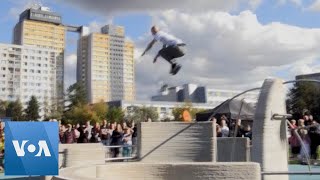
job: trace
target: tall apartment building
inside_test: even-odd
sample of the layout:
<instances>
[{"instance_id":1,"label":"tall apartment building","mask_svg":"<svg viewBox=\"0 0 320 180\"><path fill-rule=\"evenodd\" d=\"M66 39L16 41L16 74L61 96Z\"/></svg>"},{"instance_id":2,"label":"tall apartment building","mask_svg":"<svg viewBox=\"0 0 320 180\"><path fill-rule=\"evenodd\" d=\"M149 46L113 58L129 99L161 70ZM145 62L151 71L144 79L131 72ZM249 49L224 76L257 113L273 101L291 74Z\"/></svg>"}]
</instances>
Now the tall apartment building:
<instances>
[{"instance_id":1,"label":"tall apartment building","mask_svg":"<svg viewBox=\"0 0 320 180\"><path fill-rule=\"evenodd\" d=\"M14 101L19 98L25 108L27 107L27 103L30 99L32 95L36 96L40 104L39 115L43 117L45 113L49 113L51 105L55 102L55 97L57 96L56 81L56 64L61 52L57 50L53 50L31 46L24 45L0 44L0 100Z\"/></svg>"},{"instance_id":2,"label":"tall apartment building","mask_svg":"<svg viewBox=\"0 0 320 180\"><path fill-rule=\"evenodd\" d=\"M49 8L45 7L38 6L26 10L20 14L19 22L16 25L13 32L13 43L20 45L32 45L41 48L46 48L53 51L57 52L58 54L55 64L56 77L56 81L55 85L57 89L57 97L56 95L57 100L63 100L64 80L64 58L66 27L62 25L62 21L61 16L54 12L51 12Z\"/></svg>"},{"instance_id":3,"label":"tall apartment building","mask_svg":"<svg viewBox=\"0 0 320 180\"><path fill-rule=\"evenodd\" d=\"M135 76L134 71L134 63L133 59L134 47L133 43L125 39L125 31L122 26L107 25L102 27L100 33L91 33L80 38L78 42L78 50L77 73L77 81L82 83L86 88L89 103L96 103L102 100L107 101L126 100L130 101L135 99L135 84L134 80Z\"/></svg>"}]
</instances>

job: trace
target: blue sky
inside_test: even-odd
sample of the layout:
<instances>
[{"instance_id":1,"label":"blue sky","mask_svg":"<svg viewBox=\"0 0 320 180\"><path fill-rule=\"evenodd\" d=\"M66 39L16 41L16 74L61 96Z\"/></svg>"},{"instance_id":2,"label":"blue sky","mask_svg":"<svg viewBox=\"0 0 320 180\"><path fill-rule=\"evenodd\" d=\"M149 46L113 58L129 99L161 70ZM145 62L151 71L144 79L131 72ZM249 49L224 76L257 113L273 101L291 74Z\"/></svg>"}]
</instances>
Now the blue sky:
<instances>
[{"instance_id":1,"label":"blue sky","mask_svg":"<svg viewBox=\"0 0 320 180\"><path fill-rule=\"evenodd\" d=\"M215 18L209 22L208 28L216 27L221 28L219 24L227 23L225 27L215 31L223 34L230 32L228 28L231 23L236 27L240 22L245 26L252 27L252 21L247 19L248 15L242 15L248 9L250 17L255 16L259 28L265 28L266 34L262 33L258 30L251 32L263 36L268 35L265 40L275 41L278 46L275 50L274 62L270 63L265 60L260 62L256 68L249 64L252 61L245 61L251 57L255 57L264 59L273 58L273 48L267 45L257 47L243 40L242 29L234 30L230 36L237 38L239 46L230 47L230 51L222 52L217 56L210 53L215 50L220 51L218 47L209 47L206 54L192 54L187 61L182 73L174 78L167 75L167 67L158 68L150 61L153 57L152 53L143 60L136 61L136 72L137 94L151 95L156 91L158 84L151 85L150 82L163 82L176 85L192 82L196 83L200 82L205 85L215 86L228 84L232 85L238 82L260 82L268 76L276 76L291 80L296 74L309 72L320 71L319 54L317 41L313 42L313 38L320 37L320 0L246 0L241 1L227 0L203 0L196 5L203 3L205 10L199 11L199 7L193 7L193 0L174 0L184 2L183 7L190 7L188 12L176 7L180 4L175 2L174 13L167 13L168 6L157 8L162 4L156 0L154 7L149 0L131 7L126 5L131 2L139 0L124 0L120 1L110 0L70 0L66 1L58 0L41 0L42 4L49 7L54 11L62 15L64 24L81 25L91 26L95 24L99 26L106 24L112 20L113 24L125 26L127 37L133 40L136 45L136 49L139 53L147 40L141 40L142 36L149 32L149 28L155 20L162 19L164 24L170 24L172 32L178 34L180 38L193 42L197 41L197 37L204 36L199 32L188 32L189 34L179 31L179 23L184 23L183 18L177 19L177 23L169 22L179 16L184 17L189 14L190 23L201 24L201 13L208 13L213 19L216 15L208 12L223 12L228 13L221 16L221 22ZM27 5L37 0L2 0L0 7L0 43L11 43L12 30L17 21L18 14L22 12ZM190 69L188 74L183 74L184 69L195 67L192 63L200 56L204 62L212 61L214 66L218 69L219 73L211 71L206 74ZM67 33L67 55L75 54L78 35L73 33ZM231 63L236 67L242 67L242 69L231 68L227 78L219 78L227 72L219 71L218 65L222 60ZM243 4L232 9L226 9L224 5L215 7L227 2L258 2L257 8ZM229 43L224 39L214 39L205 41L205 43L220 44ZM291 41L297 32L297 27L303 33L298 41ZM231 14L235 18L244 18L243 21L235 22L231 18L222 19ZM315 6L316 11L312 11L308 8L317 1L319 1L319 6ZM282 63L280 59L294 59L298 62ZM290 31L287 37L281 30L286 28ZM244 57L229 57L230 52ZM267 26L274 23L280 23L282 27L274 26ZM182 28L187 30L194 27L186 25ZM203 48L200 44L191 44L191 46ZM269 47L268 54L260 53ZM239 83L239 87L249 87L243 83ZM237 54L248 45L244 50L245 54ZM308 41L304 42L303 36L308 37ZM284 41L287 47L280 47ZM230 72L238 69L238 74ZM168 0L163 0L163 3L172 2ZM76 79L72 74L71 81ZM127 12L128 9L136 13ZM310 32L313 28L317 32ZM242 59L243 63L236 60ZM297 46L301 48L296 51ZM73 66L72 71L76 71ZM125 6L123 2L127 2ZM223 58L231 58L232 60Z\"/></svg>"},{"instance_id":2,"label":"blue sky","mask_svg":"<svg viewBox=\"0 0 320 180\"><path fill-rule=\"evenodd\" d=\"M307 7L310 6L313 1L314 0L303 0L302 3L303 1L302 7L297 5L293 3L279 4L278 4L276 0L271 0L267 1L263 1L256 11L256 13L260 22L264 23L277 22L281 22L287 24L294 25L302 27L316 28L320 27L320 21L315 20L318 19L320 13L306 10L305 11L303 7Z\"/></svg>"},{"instance_id":3,"label":"blue sky","mask_svg":"<svg viewBox=\"0 0 320 180\"><path fill-rule=\"evenodd\" d=\"M283 4L279 3L279 0L264 0L254 11L261 23L266 24L273 22L279 22L302 27L315 28L320 27L320 21L317 21L320 13L318 12L307 11L302 8L307 7L314 1L312 0L304 0L301 6L288 2ZM88 25L92 22L101 22L99 23L107 22L110 18L95 12L86 12L83 10L63 3L51 2L46 0L42 1L45 6L49 6L52 10L62 15L63 19L63 23L67 24L82 25ZM23 6L32 1L23 0L19 2L12 0L2 0L0 8L0 25L1 29L0 38L0 43L11 43L12 30L16 22L18 21L16 16L18 11L23 9ZM147 33L151 24L151 17L146 13L142 12L138 13L119 15L112 17L113 24L121 25L125 27L127 36L134 40L145 33ZM67 38L77 37L69 33ZM75 48L70 47L69 46L71 52ZM235 11L234 14L240 13L239 11ZM248 8L244 7L240 10ZM16 11L13 14L12 11Z\"/></svg>"},{"instance_id":4,"label":"blue sky","mask_svg":"<svg viewBox=\"0 0 320 180\"><path fill-rule=\"evenodd\" d=\"M78 25L88 25L92 22L106 22L111 18L109 17L102 16L96 13L84 12L77 8L73 8L70 6L63 4L44 2L44 6L50 6L51 10L56 12L63 16L63 23L67 24ZM18 3L14 1L10 0L5 0L1 2L0 11L0 25L1 29L0 38L0 43L11 43L12 31L13 27L18 21L16 16L19 12L12 13L13 9L18 9L14 11L23 10L23 3ZM147 32L151 22L151 17L142 13L134 13L136 14L124 15L120 15L112 18L112 23L126 27L126 35L133 39L137 38L142 34ZM69 33L68 32L67 39L77 37L75 34ZM69 46L69 51L73 51L75 49L73 46Z\"/></svg>"}]
</instances>

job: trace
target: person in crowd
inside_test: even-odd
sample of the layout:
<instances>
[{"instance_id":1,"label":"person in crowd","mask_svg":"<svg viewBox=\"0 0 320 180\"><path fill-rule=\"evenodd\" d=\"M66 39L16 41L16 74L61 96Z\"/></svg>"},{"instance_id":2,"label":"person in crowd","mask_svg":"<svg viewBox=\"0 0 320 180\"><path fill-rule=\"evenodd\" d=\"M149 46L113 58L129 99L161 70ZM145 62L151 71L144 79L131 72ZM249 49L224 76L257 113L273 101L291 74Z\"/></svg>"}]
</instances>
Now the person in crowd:
<instances>
[{"instance_id":1,"label":"person in crowd","mask_svg":"<svg viewBox=\"0 0 320 180\"><path fill-rule=\"evenodd\" d=\"M137 150L137 146L136 148L137 144L137 140L138 136L137 138L138 134L137 129L137 123L136 125L134 121L132 121L132 128L133 126L132 131L133 131L132 134L132 142L133 146L132 149L132 153L135 154Z\"/></svg>"},{"instance_id":2,"label":"person in crowd","mask_svg":"<svg viewBox=\"0 0 320 180\"><path fill-rule=\"evenodd\" d=\"M111 138L111 146L117 146L122 145L121 141L122 143L123 132L122 128L120 124L118 124L116 128L113 132ZM119 148L112 148L112 157L118 157L120 150Z\"/></svg>"},{"instance_id":3,"label":"person in crowd","mask_svg":"<svg viewBox=\"0 0 320 180\"><path fill-rule=\"evenodd\" d=\"M291 120L290 121L291 124L290 129L296 129L297 127L296 121L297 120L293 119Z\"/></svg>"},{"instance_id":4,"label":"person in crowd","mask_svg":"<svg viewBox=\"0 0 320 180\"><path fill-rule=\"evenodd\" d=\"M250 139L251 141L252 139L252 135L251 126L248 124L247 124L244 129L243 133L244 137L246 137Z\"/></svg>"},{"instance_id":5,"label":"person in crowd","mask_svg":"<svg viewBox=\"0 0 320 180\"><path fill-rule=\"evenodd\" d=\"M237 119L236 122L237 129L237 133L236 137L243 137L244 135L244 128L242 124L241 123L241 119Z\"/></svg>"},{"instance_id":6,"label":"person in crowd","mask_svg":"<svg viewBox=\"0 0 320 180\"><path fill-rule=\"evenodd\" d=\"M92 132L92 126L90 125L90 121L87 121L85 127L84 131L85 137L87 139L83 140L86 142L84 143L90 142L91 137L92 135L91 130Z\"/></svg>"},{"instance_id":7,"label":"person in crowd","mask_svg":"<svg viewBox=\"0 0 320 180\"><path fill-rule=\"evenodd\" d=\"M222 137L221 125L220 127L220 125L216 123L216 133L217 137Z\"/></svg>"},{"instance_id":8,"label":"person in crowd","mask_svg":"<svg viewBox=\"0 0 320 180\"><path fill-rule=\"evenodd\" d=\"M100 133L101 141L104 146L108 146L108 139L111 137L108 137L108 134L109 126L107 125L107 123L108 125L107 120L103 120L103 123L101 127L100 128Z\"/></svg>"},{"instance_id":9,"label":"person in crowd","mask_svg":"<svg viewBox=\"0 0 320 180\"><path fill-rule=\"evenodd\" d=\"M215 123L216 129L216 137L221 137L222 136L221 131L221 126L217 123L217 119L214 117L211 118L212 123Z\"/></svg>"},{"instance_id":10,"label":"person in crowd","mask_svg":"<svg viewBox=\"0 0 320 180\"><path fill-rule=\"evenodd\" d=\"M304 121L304 125L307 126L311 125L312 123L312 122L309 117L309 115L304 115L303 117Z\"/></svg>"},{"instance_id":11,"label":"person in crowd","mask_svg":"<svg viewBox=\"0 0 320 180\"><path fill-rule=\"evenodd\" d=\"M310 148L311 158L312 158L316 160L317 160L318 156L317 151L317 149L320 143L320 124L313 120L313 121L310 128L308 130L308 134L310 138L311 142L310 143Z\"/></svg>"},{"instance_id":12,"label":"person in crowd","mask_svg":"<svg viewBox=\"0 0 320 180\"><path fill-rule=\"evenodd\" d=\"M301 148L301 145L297 136L296 135L295 130L299 127L296 124L296 120L293 119L289 122L291 122L291 124L289 128L290 132L289 144L290 145L292 157L296 157L300 152Z\"/></svg>"},{"instance_id":13,"label":"person in crowd","mask_svg":"<svg viewBox=\"0 0 320 180\"><path fill-rule=\"evenodd\" d=\"M108 139L107 144L110 145L112 140L112 136L113 132L116 128L116 124L114 123L111 124L110 122L109 130L108 128L107 135Z\"/></svg>"},{"instance_id":14,"label":"person in crowd","mask_svg":"<svg viewBox=\"0 0 320 180\"><path fill-rule=\"evenodd\" d=\"M59 142L61 143L65 143L64 134L66 130L65 126L64 125L60 125L59 128Z\"/></svg>"},{"instance_id":15,"label":"person in crowd","mask_svg":"<svg viewBox=\"0 0 320 180\"><path fill-rule=\"evenodd\" d=\"M124 130L130 127L127 126L127 124L124 120L122 124L122 129Z\"/></svg>"},{"instance_id":16,"label":"person in crowd","mask_svg":"<svg viewBox=\"0 0 320 180\"><path fill-rule=\"evenodd\" d=\"M304 146L305 147L300 149L300 155L299 153L298 157L302 164L307 164L308 161L307 160L310 155L310 139L308 135L308 131L304 129L299 129L298 132L299 130L299 135L300 135L302 139L302 143Z\"/></svg>"},{"instance_id":17,"label":"person in crowd","mask_svg":"<svg viewBox=\"0 0 320 180\"><path fill-rule=\"evenodd\" d=\"M79 133L78 129L80 126L80 125L78 122L76 125L75 124L73 128L76 140L77 143L78 141L79 136L80 138L80 131Z\"/></svg>"},{"instance_id":18,"label":"person in crowd","mask_svg":"<svg viewBox=\"0 0 320 180\"><path fill-rule=\"evenodd\" d=\"M65 127L68 129L64 132L64 143L69 144L75 143L76 142L76 138L75 134L74 129L73 129L71 124L69 124Z\"/></svg>"},{"instance_id":19,"label":"person in crowd","mask_svg":"<svg viewBox=\"0 0 320 180\"><path fill-rule=\"evenodd\" d=\"M243 137L244 135L244 128L242 124L241 123L241 119L236 119L235 123L233 124L231 129L232 133L230 133L230 136L232 137L236 136L234 137ZM237 133L236 134L236 135L233 134ZM236 131L238 132L235 132Z\"/></svg>"},{"instance_id":20,"label":"person in crowd","mask_svg":"<svg viewBox=\"0 0 320 180\"><path fill-rule=\"evenodd\" d=\"M220 123L221 127L221 134L222 136L220 137L228 137L229 135L229 128L226 123L226 120L222 119Z\"/></svg>"},{"instance_id":21,"label":"person in crowd","mask_svg":"<svg viewBox=\"0 0 320 180\"><path fill-rule=\"evenodd\" d=\"M79 136L78 141L77 139L77 143L87 143L86 139L87 141L86 135L84 129L85 131L85 125L80 125L78 129L76 130L78 130L80 135Z\"/></svg>"},{"instance_id":22,"label":"person in crowd","mask_svg":"<svg viewBox=\"0 0 320 180\"><path fill-rule=\"evenodd\" d=\"M303 119L299 119L298 122L298 128L302 128L305 127L305 122L304 124L305 120Z\"/></svg>"},{"instance_id":23,"label":"person in crowd","mask_svg":"<svg viewBox=\"0 0 320 180\"><path fill-rule=\"evenodd\" d=\"M130 128L126 128L128 129L125 129L122 141L123 141L123 145L124 145L122 154L124 158L125 157L129 157L131 156L132 142L132 132Z\"/></svg>"},{"instance_id":24,"label":"person in crowd","mask_svg":"<svg viewBox=\"0 0 320 180\"><path fill-rule=\"evenodd\" d=\"M91 137L90 142L92 143L96 143L101 142L100 135L100 126L98 122L97 121L91 131Z\"/></svg>"}]
</instances>

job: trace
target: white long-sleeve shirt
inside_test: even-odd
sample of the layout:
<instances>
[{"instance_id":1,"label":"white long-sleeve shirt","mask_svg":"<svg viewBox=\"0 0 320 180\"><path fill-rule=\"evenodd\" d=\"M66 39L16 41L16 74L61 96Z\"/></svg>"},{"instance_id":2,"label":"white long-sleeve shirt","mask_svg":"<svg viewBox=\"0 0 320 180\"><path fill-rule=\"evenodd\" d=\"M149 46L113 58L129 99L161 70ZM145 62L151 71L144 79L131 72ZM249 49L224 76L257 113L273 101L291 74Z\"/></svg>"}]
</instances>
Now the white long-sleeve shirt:
<instances>
[{"instance_id":1,"label":"white long-sleeve shirt","mask_svg":"<svg viewBox=\"0 0 320 180\"><path fill-rule=\"evenodd\" d=\"M168 46L176 46L178 44L184 43L179 39L172 35L166 33L162 31L158 31L157 33L153 35L154 39L157 41L159 41L163 43L163 45Z\"/></svg>"}]
</instances>

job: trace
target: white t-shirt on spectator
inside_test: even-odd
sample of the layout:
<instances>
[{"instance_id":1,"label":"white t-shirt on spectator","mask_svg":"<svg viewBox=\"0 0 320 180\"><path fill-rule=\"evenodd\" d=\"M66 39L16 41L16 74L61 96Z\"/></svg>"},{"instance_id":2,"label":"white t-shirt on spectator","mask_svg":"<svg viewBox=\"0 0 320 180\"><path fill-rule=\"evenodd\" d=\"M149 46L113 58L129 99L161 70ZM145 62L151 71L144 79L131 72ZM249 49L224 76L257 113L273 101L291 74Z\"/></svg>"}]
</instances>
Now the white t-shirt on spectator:
<instances>
[{"instance_id":1,"label":"white t-shirt on spectator","mask_svg":"<svg viewBox=\"0 0 320 180\"><path fill-rule=\"evenodd\" d=\"M222 137L228 137L229 135L229 128L226 126L225 126L221 128L221 131Z\"/></svg>"},{"instance_id":2,"label":"white t-shirt on spectator","mask_svg":"<svg viewBox=\"0 0 320 180\"><path fill-rule=\"evenodd\" d=\"M161 31L159 31L154 35L153 36L156 41L159 41L163 43L163 45L168 46L175 46L175 45L183 43L182 40L179 39L175 37L174 36Z\"/></svg>"}]
</instances>

